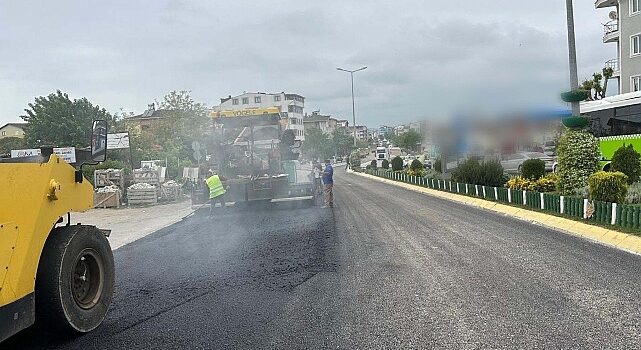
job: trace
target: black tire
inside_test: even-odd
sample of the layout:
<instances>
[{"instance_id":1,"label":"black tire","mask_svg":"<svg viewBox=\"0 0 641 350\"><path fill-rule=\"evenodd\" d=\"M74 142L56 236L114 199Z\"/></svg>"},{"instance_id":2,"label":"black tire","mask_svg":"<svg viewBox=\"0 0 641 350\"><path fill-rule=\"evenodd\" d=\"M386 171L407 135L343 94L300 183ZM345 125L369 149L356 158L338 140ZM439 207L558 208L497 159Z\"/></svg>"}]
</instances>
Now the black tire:
<instances>
[{"instance_id":1,"label":"black tire","mask_svg":"<svg viewBox=\"0 0 641 350\"><path fill-rule=\"evenodd\" d=\"M517 171L518 174L522 174L522 165L519 165Z\"/></svg>"},{"instance_id":2,"label":"black tire","mask_svg":"<svg viewBox=\"0 0 641 350\"><path fill-rule=\"evenodd\" d=\"M92 226L77 225L56 228L52 230L45 244L38 268L35 291L36 315L36 324L44 329L67 335L87 333L95 329L103 322L112 300L115 278L113 254L108 241L102 232Z\"/></svg>"}]
</instances>

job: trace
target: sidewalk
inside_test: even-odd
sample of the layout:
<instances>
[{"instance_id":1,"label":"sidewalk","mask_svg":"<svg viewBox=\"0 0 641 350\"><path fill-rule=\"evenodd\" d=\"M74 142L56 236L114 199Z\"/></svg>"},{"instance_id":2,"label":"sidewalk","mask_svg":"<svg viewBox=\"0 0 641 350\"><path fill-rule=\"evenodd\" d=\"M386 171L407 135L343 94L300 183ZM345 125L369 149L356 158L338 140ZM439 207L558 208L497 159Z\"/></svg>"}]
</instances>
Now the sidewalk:
<instances>
[{"instance_id":1,"label":"sidewalk","mask_svg":"<svg viewBox=\"0 0 641 350\"><path fill-rule=\"evenodd\" d=\"M103 229L111 229L111 234L109 240L113 250L135 241L163 228L179 221L184 217L190 214L192 210L190 201L181 201L183 202L165 204L143 207L124 207L120 209L92 209L84 213L72 213L71 218L72 224L79 223L93 225Z\"/></svg>"}]
</instances>

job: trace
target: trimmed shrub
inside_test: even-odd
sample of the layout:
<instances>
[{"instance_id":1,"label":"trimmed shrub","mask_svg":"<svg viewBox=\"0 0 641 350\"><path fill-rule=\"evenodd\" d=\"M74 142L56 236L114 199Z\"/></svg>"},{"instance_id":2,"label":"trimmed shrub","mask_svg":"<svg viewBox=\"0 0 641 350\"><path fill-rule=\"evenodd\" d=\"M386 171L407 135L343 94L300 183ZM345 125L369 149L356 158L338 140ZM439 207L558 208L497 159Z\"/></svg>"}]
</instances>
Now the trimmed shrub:
<instances>
[{"instance_id":1,"label":"trimmed shrub","mask_svg":"<svg viewBox=\"0 0 641 350\"><path fill-rule=\"evenodd\" d=\"M372 170L372 166L373 165L370 164L366 165L366 170Z\"/></svg>"},{"instance_id":2,"label":"trimmed shrub","mask_svg":"<svg viewBox=\"0 0 641 350\"><path fill-rule=\"evenodd\" d=\"M422 163L417 159L414 159L411 163L408 171L408 175L413 176L423 176L424 171L424 167Z\"/></svg>"},{"instance_id":3,"label":"trimmed shrub","mask_svg":"<svg viewBox=\"0 0 641 350\"><path fill-rule=\"evenodd\" d=\"M573 195L581 188L586 186L588 181L588 177L598 170L599 162L599 142L591 133L585 130L572 130L566 130L564 135L560 138L557 149L558 157L558 169L559 181L556 187L562 195Z\"/></svg>"},{"instance_id":4,"label":"trimmed shrub","mask_svg":"<svg viewBox=\"0 0 641 350\"><path fill-rule=\"evenodd\" d=\"M606 202L622 203L625 200L628 188L627 181L627 175L621 172L608 172L600 171L591 175L588 180L589 190L591 199Z\"/></svg>"},{"instance_id":5,"label":"trimmed shrub","mask_svg":"<svg viewBox=\"0 0 641 350\"><path fill-rule=\"evenodd\" d=\"M350 167L353 169L360 168L361 164L361 162L360 153L357 151L353 151L350 155Z\"/></svg>"},{"instance_id":6,"label":"trimmed shrub","mask_svg":"<svg viewBox=\"0 0 641 350\"><path fill-rule=\"evenodd\" d=\"M442 167L441 158L437 158L434 163L433 168L436 172L441 173L442 173Z\"/></svg>"},{"instance_id":7,"label":"trimmed shrub","mask_svg":"<svg viewBox=\"0 0 641 350\"><path fill-rule=\"evenodd\" d=\"M384 169L389 169L390 165L389 161L386 159L385 158L382 162L382 166L380 166Z\"/></svg>"},{"instance_id":8,"label":"trimmed shrub","mask_svg":"<svg viewBox=\"0 0 641 350\"><path fill-rule=\"evenodd\" d=\"M378 169L377 168L377 162L376 160L372 160L370 163L370 168L374 170Z\"/></svg>"},{"instance_id":9,"label":"trimmed shrub","mask_svg":"<svg viewBox=\"0 0 641 350\"><path fill-rule=\"evenodd\" d=\"M512 177L514 178L509 179L505 185L505 187L515 190L519 190L534 191L543 193L550 192L554 192L556 188L558 181L558 176L555 174L549 174L537 180L528 179L522 176Z\"/></svg>"},{"instance_id":10,"label":"trimmed shrub","mask_svg":"<svg viewBox=\"0 0 641 350\"><path fill-rule=\"evenodd\" d=\"M403 159L399 156L397 156L393 158L391 162L393 172L394 171L399 171L403 170Z\"/></svg>"},{"instance_id":11,"label":"trimmed shrub","mask_svg":"<svg viewBox=\"0 0 641 350\"><path fill-rule=\"evenodd\" d=\"M481 164L475 159L468 159L452 172L452 179L457 182L479 185L500 187L505 183L506 179L504 174L504 170L500 163L495 161L492 161Z\"/></svg>"},{"instance_id":12,"label":"trimmed shrub","mask_svg":"<svg viewBox=\"0 0 641 350\"><path fill-rule=\"evenodd\" d=\"M626 146L625 143L623 146L616 150L612 158L610 171L621 172L628 176L628 185L639 181L641 173L641 156L634 148L631 144Z\"/></svg>"},{"instance_id":13,"label":"trimmed shrub","mask_svg":"<svg viewBox=\"0 0 641 350\"><path fill-rule=\"evenodd\" d=\"M555 192L559 178L557 174L552 173L542 177L536 181L535 186L536 187L535 191L543 193L550 192Z\"/></svg>"},{"instance_id":14,"label":"trimmed shrub","mask_svg":"<svg viewBox=\"0 0 641 350\"><path fill-rule=\"evenodd\" d=\"M472 159L468 159L452 171L452 180L462 183L473 184L479 184L481 177L481 166L477 160Z\"/></svg>"},{"instance_id":15,"label":"trimmed shrub","mask_svg":"<svg viewBox=\"0 0 641 350\"><path fill-rule=\"evenodd\" d=\"M629 204L641 204L641 182L635 182L628 187L628 191L626 197L625 202Z\"/></svg>"},{"instance_id":16,"label":"trimmed shrub","mask_svg":"<svg viewBox=\"0 0 641 350\"><path fill-rule=\"evenodd\" d=\"M505 186L506 187L513 190L527 190L529 187L532 181L528 179L526 179L521 176L511 177L506 183Z\"/></svg>"},{"instance_id":17,"label":"trimmed shrub","mask_svg":"<svg viewBox=\"0 0 641 350\"><path fill-rule=\"evenodd\" d=\"M545 175L545 162L540 159L529 159L524 161L522 165L522 174L521 174L524 178L533 180L537 180L541 178Z\"/></svg>"},{"instance_id":18,"label":"trimmed shrub","mask_svg":"<svg viewBox=\"0 0 641 350\"><path fill-rule=\"evenodd\" d=\"M482 164L480 169L481 173L480 185L496 187L502 186L505 182L504 170L502 166L499 162L495 161L490 161Z\"/></svg>"}]
</instances>

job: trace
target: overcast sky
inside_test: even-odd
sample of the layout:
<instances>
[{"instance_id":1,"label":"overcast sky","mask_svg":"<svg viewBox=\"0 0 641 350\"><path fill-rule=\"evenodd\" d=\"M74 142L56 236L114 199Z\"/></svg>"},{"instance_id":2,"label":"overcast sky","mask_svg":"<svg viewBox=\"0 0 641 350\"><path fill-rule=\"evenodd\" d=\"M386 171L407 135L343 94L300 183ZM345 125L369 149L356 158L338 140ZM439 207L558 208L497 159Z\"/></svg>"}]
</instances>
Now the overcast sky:
<instances>
[{"instance_id":1,"label":"overcast sky","mask_svg":"<svg viewBox=\"0 0 641 350\"><path fill-rule=\"evenodd\" d=\"M218 103L220 97L248 92L292 92L306 96L306 112L315 110L351 118L349 74L336 71L336 67L353 68L370 67L356 76L357 121L371 126L393 124L426 118L442 118L458 111L517 104L558 105L558 93L568 88L565 0L407 0L243 1L239 0L67 1L4 0L0 2L0 123L16 121L33 98L60 89L74 98L85 97L111 112L125 111L142 112L147 105L172 90L191 90L194 98L211 106ZM602 23L607 21L608 10L594 10L594 0L574 0L580 75L582 79L601 69L605 61L616 56L616 45L602 43Z\"/></svg>"}]
</instances>

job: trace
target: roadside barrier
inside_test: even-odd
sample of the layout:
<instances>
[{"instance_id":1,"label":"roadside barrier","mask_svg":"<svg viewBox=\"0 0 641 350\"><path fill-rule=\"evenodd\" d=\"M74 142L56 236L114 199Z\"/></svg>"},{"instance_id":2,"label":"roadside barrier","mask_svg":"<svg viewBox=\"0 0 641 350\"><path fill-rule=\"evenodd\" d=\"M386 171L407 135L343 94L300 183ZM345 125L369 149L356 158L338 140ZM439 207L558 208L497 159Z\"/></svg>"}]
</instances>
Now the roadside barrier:
<instances>
[{"instance_id":1,"label":"roadside barrier","mask_svg":"<svg viewBox=\"0 0 641 350\"><path fill-rule=\"evenodd\" d=\"M577 219L582 219L589 223L597 223L603 225L617 226L628 229L641 229L641 206L637 205L621 204L589 200L581 197L566 196L550 193L541 193L534 191L511 190L507 188L476 185L409 175L405 173L382 170L364 170L367 174L392 180L437 190L454 193L504 203L521 206L529 209L557 214Z\"/></svg>"}]
</instances>

